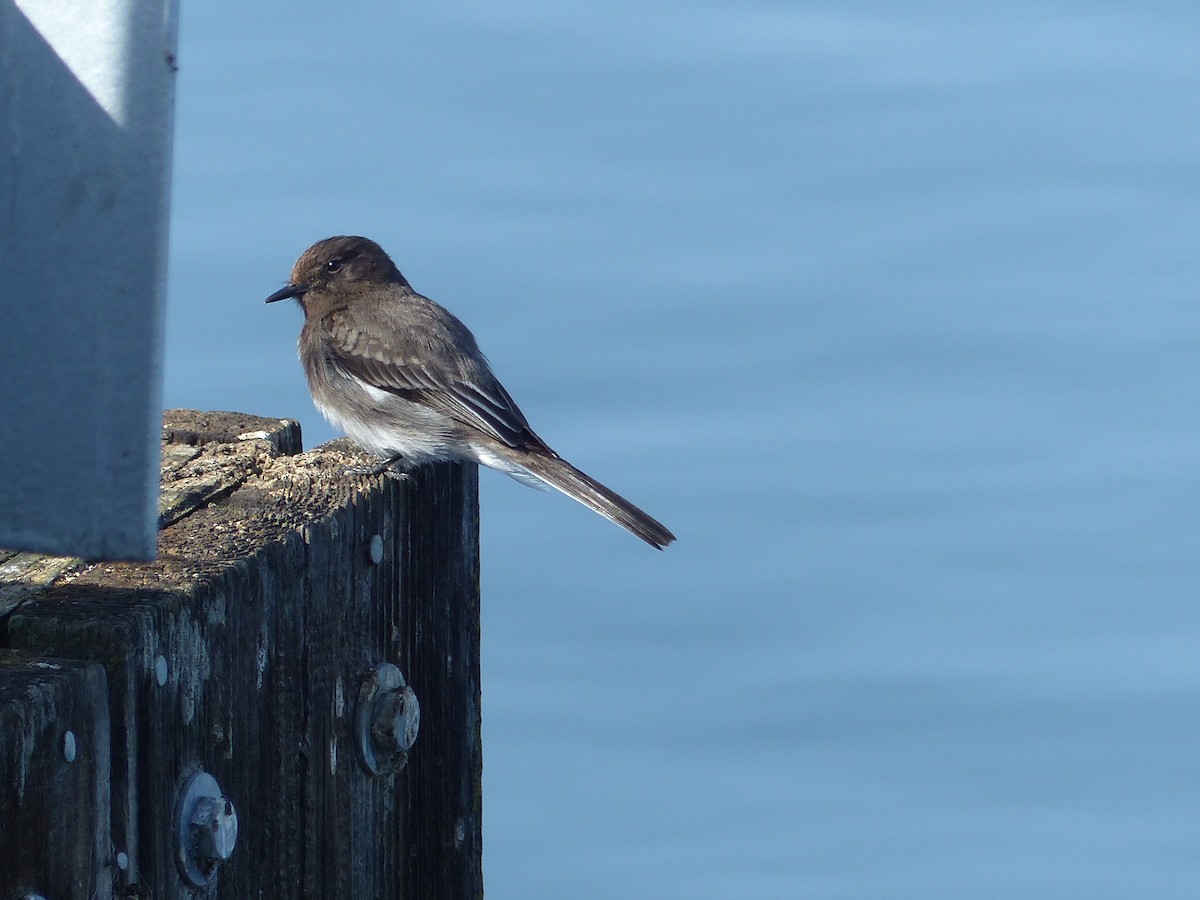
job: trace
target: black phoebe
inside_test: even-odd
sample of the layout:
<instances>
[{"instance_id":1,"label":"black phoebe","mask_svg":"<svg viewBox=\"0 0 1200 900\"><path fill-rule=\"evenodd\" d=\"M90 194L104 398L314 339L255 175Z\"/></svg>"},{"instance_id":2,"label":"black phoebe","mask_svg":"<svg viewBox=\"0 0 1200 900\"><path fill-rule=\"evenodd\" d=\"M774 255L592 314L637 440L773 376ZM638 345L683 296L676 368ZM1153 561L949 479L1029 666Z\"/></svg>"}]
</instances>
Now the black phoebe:
<instances>
[{"instance_id":1,"label":"black phoebe","mask_svg":"<svg viewBox=\"0 0 1200 900\"><path fill-rule=\"evenodd\" d=\"M337 235L312 245L296 262L287 285L267 298L268 303L295 297L306 317L299 339L299 353L315 405L327 419L365 449L385 460L375 472L400 463L411 466L438 460L469 460L496 469L528 484L553 486L660 550L676 539L664 525L558 456L530 427L525 417L492 372L469 329L445 308L415 292L380 245L363 237Z\"/></svg>"}]
</instances>

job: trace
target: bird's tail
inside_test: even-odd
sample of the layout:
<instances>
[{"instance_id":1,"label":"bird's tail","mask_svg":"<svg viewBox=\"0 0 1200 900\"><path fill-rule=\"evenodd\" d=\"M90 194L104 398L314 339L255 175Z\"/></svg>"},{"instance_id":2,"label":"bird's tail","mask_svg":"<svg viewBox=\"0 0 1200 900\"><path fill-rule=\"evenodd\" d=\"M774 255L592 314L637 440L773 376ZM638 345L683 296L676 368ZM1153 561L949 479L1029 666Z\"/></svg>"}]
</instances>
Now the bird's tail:
<instances>
[{"instance_id":1,"label":"bird's tail","mask_svg":"<svg viewBox=\"0 0 1200 900\"><path fill-rule=\"evenodd\" d=\"M662 549L677 539L666 527L630 502L553 453L554 452L528 453L521 458L521 466L537 479L560 491L620 526L657 549Z\"/></svg>"}]
</instances>

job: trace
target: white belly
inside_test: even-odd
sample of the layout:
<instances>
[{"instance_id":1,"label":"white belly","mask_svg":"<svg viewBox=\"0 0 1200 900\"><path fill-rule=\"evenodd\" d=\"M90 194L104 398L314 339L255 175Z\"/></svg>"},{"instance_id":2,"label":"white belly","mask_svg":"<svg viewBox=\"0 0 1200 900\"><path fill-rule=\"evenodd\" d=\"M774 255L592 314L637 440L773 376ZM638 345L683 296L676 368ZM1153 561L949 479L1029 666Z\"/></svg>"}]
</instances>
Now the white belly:
<instances>
[{"instance_id":1,"label":"white belly","mask_svg":"<svg viewBox=\"0 0 1200 900\"><path fill-rule=\"evenodd\" d=\"M387 458L400 454L409 464L417 465L438 460L459 459L464 455L451 438L453 423L440 413L406 401L394 395L355 380L353 388L365 402L339 403L336 408L328 402L328 398L314 395L314 403L327 420L365 450L382 458Z\"/></svg>"}]
</instances>

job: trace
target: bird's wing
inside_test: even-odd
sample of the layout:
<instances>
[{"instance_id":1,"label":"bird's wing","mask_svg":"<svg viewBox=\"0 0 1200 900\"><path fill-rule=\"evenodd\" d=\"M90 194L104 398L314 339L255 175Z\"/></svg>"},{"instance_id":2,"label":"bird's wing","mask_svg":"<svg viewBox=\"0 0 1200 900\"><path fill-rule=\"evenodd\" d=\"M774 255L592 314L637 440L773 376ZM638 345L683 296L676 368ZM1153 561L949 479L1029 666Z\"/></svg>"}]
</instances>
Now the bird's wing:
<instances>
[{"instance_id":1,"label":"bird's wing","mask_svg":"<svg viewBox=\"0 0 1200 900\"><path fill-rule=\"evenodd\" d=\"M398 303L376 308L371 316L361 315L354 306L329 312L321 321L322 340L333 363L347 373L375 388L436 410L468 427L477 429L513 448L541 442L509 394L496 379L467 328L444 309L419 295L410 295L401 316Z\"/></svg>"}]
</instances>

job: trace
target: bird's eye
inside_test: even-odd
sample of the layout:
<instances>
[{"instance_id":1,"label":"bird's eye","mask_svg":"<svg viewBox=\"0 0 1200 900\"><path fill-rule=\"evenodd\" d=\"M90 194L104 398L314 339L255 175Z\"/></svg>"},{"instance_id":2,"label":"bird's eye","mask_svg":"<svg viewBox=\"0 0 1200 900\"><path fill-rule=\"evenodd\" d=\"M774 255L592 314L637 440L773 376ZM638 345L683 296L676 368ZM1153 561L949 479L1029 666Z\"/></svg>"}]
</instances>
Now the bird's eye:
<instances>
[{"instance_id":1,"label":"bird's eye","mask_svg":"<svg viewBox=\"0 0 1200 900\"><path fill-rule=\"evenodd\" d=\"M342 258L336 257L326 262L325 267L326 271L330 273L336 273L342 268L343 262Z\"/></svg>"}]
</instances>

